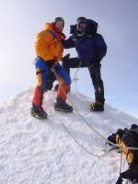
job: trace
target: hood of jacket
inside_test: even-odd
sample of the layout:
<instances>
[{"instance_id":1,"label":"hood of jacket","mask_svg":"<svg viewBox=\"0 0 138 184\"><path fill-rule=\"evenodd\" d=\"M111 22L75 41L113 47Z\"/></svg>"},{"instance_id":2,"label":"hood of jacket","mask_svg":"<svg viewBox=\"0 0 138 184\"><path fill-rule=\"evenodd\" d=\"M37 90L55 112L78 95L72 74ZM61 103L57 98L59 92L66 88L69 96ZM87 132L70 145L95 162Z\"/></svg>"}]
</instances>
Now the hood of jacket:
<instances>
[{"instance_id":1,"label":"hood of jacket","mask_svg":"<svg viewBox=\"0 0 138 184\"><path fill-rule=\"evenodd\" d=\"M90 19L87 19L86 28L86 30L84 35L92 35L97 33L98 25L98 23ZM71 25L70 28L70 34L72 34L76 36L77 36L76 32L77 28L77 24L73 25Z\"/></svg>"}]
</instances>

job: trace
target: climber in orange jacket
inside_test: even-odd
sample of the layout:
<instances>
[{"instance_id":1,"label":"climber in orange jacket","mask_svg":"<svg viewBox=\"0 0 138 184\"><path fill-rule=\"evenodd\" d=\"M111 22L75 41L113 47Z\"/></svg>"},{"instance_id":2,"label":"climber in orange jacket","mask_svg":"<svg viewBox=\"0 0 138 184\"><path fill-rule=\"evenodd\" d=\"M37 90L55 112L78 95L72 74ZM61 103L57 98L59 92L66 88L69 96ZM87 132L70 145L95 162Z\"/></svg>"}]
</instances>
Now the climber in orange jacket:
<instances>
[{"instance_id":1,"label":"climber in orange jacket","mask_svg":"<svg viewBox=\"0 0 138 184\"><path fill-rule=\"evenodd\" d=\"M64 26L64 19L60 17L58 17L51 23L46 23L44 29L45 30L43 30L37 34L35 44L35 51L37 56L35 60L36 78L37 76L37 84L35 89L33 98L31 111L31 115L39 119L45 119L47 118L47 114L42 107L43 95L48 89L49 91L48 84L48 77L52 71L59 82L60 86L57 93L56 103L54 105L55 110L63 111L65 112L69 112L73 111L73 108L65 102L66 100L66 96L69 90L69 87L71 83L71 80L68 74L62 67L59 62L62 58L63 50L63 46L61 42L61 41L65 39L65 35L62 33Z\"/></svg>"}]
</instances>

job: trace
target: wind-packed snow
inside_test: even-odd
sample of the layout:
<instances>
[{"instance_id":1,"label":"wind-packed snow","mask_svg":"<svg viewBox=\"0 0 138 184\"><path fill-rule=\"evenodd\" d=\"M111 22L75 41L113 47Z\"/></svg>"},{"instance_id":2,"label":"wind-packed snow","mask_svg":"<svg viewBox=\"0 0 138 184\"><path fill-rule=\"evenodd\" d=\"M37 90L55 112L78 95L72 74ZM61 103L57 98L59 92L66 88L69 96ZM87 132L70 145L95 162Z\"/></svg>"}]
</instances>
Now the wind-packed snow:
<instances>
[{"instance_id":1,"label":"wind-packed snow","mask_svg":"<svg viewBox=\"0 0 138 184\"><path fill-rule=\"evenodd\" d=\"M89 106L92 101L93 100L77 92L75 93L70 92L68 96L69 102L73 104L74 112L69 114L54 111L53 104L57 95L54 91L50 91L45 94L43 105L48 114L48 120L37 120L30 116L30 110L33 91L32 87L24 90L18 94L12 97L8 100L0 104L0 184L115 184L116 181L119 175L120 165L120 155L117 151L113 151L100 158L92 156L90 153L99 155L104 154L103 150L105 141L94 132L89 126L93 127L105 137L108 137L110 134L115 132L119 128L129 127L133 123L137 124L138 120L137 119L115 109L108 105L105 105L105 111L101 113L93 113L89 111ZM123 158L122 171L128 168L125 158ZM90 126L83 120L84 117ZM77 140L81 146L78 145L75 140ZM86 150L90 152L91 153L86 152Z\"/></svg>"}]
</instances>

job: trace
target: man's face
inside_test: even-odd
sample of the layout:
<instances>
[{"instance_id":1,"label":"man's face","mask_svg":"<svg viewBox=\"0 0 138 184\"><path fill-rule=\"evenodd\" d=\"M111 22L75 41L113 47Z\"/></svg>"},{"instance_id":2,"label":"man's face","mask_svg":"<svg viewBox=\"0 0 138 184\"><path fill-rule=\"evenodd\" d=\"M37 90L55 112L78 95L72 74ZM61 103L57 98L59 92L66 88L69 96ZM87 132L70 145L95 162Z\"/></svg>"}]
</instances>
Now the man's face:
<instances>
[{"instance_id":1,"label":"man's face","mask_svg":"<svg viewBox=\"0 0 138 184\"><path fill-rule=\"evenodd\" d=\"M86 23L82 23L78 24L78 27L76 27L80 30L82 30L86 28Z\"/></svg>"},{"instance_id":2,"label":"man's face","mask_svg":"<svg viewBox=\"0 0 138 184\"><path fill-rule=\"evenodd\" d=\"M55 25L58 29L58 30L62 32L64 27L64 22L62 21L57 21L55 24Z\"/></svg>"}]
</instances>

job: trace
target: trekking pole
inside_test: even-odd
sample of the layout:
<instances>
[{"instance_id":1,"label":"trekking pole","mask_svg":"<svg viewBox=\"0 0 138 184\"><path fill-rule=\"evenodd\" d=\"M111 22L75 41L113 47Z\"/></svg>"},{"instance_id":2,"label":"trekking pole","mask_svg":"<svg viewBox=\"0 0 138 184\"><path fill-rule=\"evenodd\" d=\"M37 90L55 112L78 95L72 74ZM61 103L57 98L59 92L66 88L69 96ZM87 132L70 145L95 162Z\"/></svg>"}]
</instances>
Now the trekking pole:
<instances>
[{"instance_id":1,"label":"trekking pole","mask_svg":"<svg viewBox=\"0 0 138 184\"><path fill-rule=\"evenodd\" d=\"M119 172L121 175L122 165L122 150L120 153L120 172Z\"/></svg>"},{"instance_id":2,"label":"trekking pole","mask_svg":"<svg viewBox=\"0 0 138 184\"><path fill-rule=\"evenodd\" d=\"M81 63L80 61L78 68L77 68L73 77L72 81L75 82L75 88L77 92L78 90L77 85L77 81L80 79L77 78L77 74L80 68Z\"/></svg>"}]
</instances>

